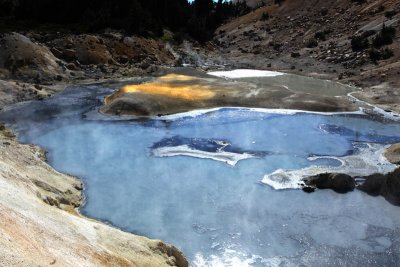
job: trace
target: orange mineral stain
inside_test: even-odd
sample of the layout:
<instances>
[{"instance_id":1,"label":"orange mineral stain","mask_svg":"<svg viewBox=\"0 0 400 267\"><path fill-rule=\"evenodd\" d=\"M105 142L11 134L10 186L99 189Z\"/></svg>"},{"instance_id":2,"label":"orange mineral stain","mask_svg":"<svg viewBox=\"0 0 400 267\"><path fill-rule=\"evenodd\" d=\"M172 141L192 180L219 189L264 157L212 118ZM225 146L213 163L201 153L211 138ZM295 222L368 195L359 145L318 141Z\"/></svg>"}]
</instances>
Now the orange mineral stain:
<instances>
[{"instance_id":1,"label":"orange mineral stain","mask_svg":"<svg viewBox=\"0 0 400 267\"><path fill-rule=\"evenodd\" d=\"M164 76L158 78L159 81L166 82L189 81L193 81L199 79L196 77L186 75L174 74L168 74Z\"/></svg>"},{"instance_id":2,"label":"orange mineral stain","mask_svg":"<svg viewBox=\"0 0 400 267\"><path fill-rule=\"evenodd\" d=\"M106 104L122 94L129 93L140 93L144 94L164 96L169 97L176 98L188 101L196 101L205 100L214 97L215 93L211 90L209 85L202 84L197 82L198 78L184 75L169 74L165 76L158 78L155 82L125 86L117 92L110 96L105 99ZM190 84L186 82L191 82Z\"/></svg>"}]
</instances>

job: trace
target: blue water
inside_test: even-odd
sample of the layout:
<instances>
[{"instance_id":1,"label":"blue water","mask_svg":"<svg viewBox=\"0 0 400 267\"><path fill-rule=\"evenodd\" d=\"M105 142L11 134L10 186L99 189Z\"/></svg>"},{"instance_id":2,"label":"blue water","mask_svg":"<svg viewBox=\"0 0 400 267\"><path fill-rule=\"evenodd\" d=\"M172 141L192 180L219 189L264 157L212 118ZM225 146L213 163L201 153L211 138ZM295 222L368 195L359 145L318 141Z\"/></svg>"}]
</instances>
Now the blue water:
<instances>
[{"instance_id":1,"label":"blue water","mask_svg":"<svg viewBox=\"0 0 400 267\"><path fill-rule=\"evenodd\" d=\"M161 118L146 121L132 120L111 120L96 113L101 98L111 91L106 88L90 87L84 88L72 88L50 100L20 105L0 114L0 119L8 121L17 130L21 141L40 145L49 151L49 162L57 170L81 177L85 184L86 203L82 210L85 215L105 221L130 232L173 243L185 253L193 266L396 266L400 260L400 210L380 197L375 198L358 191L343 195L326 189L308 195L300 190L275 190L261 183L264 175L279 169L296 170L315 165L339 166L339 161L333 159L307 160L314 155L341 157L353 154L361 143L391 144L400 141L400 125L396 123L376 121L362 115L274 114L243 109L223 109L196 116L165 120ZM222 161L196 157L196 152L203 153L227 152L236 155L253 155L232 166ZM180 156L160 157L153 153L155 148L167 149L186 145L194 156Z\"/></svg>"}]
</instances>

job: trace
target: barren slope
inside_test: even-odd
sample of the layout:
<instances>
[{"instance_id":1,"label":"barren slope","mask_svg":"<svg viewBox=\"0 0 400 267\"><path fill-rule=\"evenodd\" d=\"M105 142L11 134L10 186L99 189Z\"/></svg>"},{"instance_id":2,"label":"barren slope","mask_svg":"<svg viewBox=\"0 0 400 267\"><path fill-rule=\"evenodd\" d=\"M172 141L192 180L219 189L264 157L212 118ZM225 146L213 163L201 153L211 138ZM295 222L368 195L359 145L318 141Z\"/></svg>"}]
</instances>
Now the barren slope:
<instances>
[{"instance_id":1,"label":"barren slope","mask_svg":"<svg viewBox=\"0 0 400 267\"><path fill-rule=\"evenodd\" d=\"M274 4L274 1L268 0L267 5L222 26L216 31L215 41L219 44L221 53L227 58L229 63L243 67L250 67L280 70L340 80L353 83L364 88L362 98L370 102L379 104L383 107L400 111L399 106L395 103L400 103L399 91L400 83L400 31L399 27L400 11L400 0L389 0L367 1L361 5L349 0L316 0L312 1L302 0L284 0L281 5ZM395 54L391 58L373 63L369 56L369 48L355 53L351 47L351 38L372 30L376 32L369 39L373 38L382 28L383 24L396 28L396 35L392 44L382 47L391 49ZM318 41L315 47L308 48L309 42L314 40ZM390 103L384 100L384 96L390 94ZM385 17L386 12L391 12L393 16Z\"/></svg>"}]
</instances>

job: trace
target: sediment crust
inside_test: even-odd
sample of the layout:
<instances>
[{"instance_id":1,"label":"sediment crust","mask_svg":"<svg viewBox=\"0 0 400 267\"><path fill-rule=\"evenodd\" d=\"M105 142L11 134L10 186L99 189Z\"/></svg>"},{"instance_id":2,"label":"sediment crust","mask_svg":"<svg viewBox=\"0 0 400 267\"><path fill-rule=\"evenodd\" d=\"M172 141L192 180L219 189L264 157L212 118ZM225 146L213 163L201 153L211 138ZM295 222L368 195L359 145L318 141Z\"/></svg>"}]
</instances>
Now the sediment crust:
<instances>
[{"instance_id":1,"label":"sediment crust","mask_svg":"<svg viewBox=\"0 0 400 267\"><path fill-rule=\"evenodd\" d=\"M148 117L180 113L198 109L207 109L219 107L239 107L285 109L325 112L338 112L357 111L358 107L343 92L349 93L352 88L333 83L331 84L344 88L337 89L337 95L335 92L319 93L311 93L305 90L276 85L265 86L246 81L235 81L212 76L201 76L196 73L192 75L181 75L178 69L175 74L169 74L161 76L147 83L125 86L115 93L107 97L101 111L110 115L122 115ZM252 77L248 73L257 73L257 70L245 70L247 77ZM227 71L226 75L232 74Z\"/></svg>"}]
</instances>

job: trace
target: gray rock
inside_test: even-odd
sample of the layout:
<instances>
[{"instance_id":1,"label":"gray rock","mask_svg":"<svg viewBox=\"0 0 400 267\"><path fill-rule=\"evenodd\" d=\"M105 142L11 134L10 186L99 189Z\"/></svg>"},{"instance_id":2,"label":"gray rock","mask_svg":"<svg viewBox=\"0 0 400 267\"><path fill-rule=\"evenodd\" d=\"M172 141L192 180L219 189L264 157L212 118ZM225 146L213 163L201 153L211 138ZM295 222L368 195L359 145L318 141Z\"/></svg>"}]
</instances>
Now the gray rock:
<instances>
[{"instance_id":1,"label":"gray rock","mask_svg":"<svg viewBox=\"0 0 400 267\"><path fill-rule=\"evenodd\" d=\"M356 188L373 196L379 196L379 195L383 196L386 200L394 205L400 206L400 167L395 170L385 175L381 174L375 174L368 176L364 177L366 181L361 185Z\"/></svg>"},{"instance_id":2,"label":"gray rock","mask_svg":"<svg viewBox=\"0 0 400 267\"><path fill-rule=\"evenodd\" d=\"M50 50L54 56L58 58L62 58L63 54L61 51L56 48L52 47L54 48L51 48Z\"/></svg>"},{"instance_id":3,"label":"gray rock","mask_svg":"<svg viewBox=\"0 0 400 267\"><path fill-rule=\"evenodd\" d=\"M67 61L71 61L76 59L77 55L75 50L71 49L65 49L63 52L63 59L64 57Z\"/></svg>"},{"instance_id":4,"label":"gray rock","mask_svg":"<svg viewBox=\"0 0 400 267\"><path fill-rule=\"evenodd\" d=\"M300 53L296 52L292 52L291 55L291 57L296 58L300 57Z\"/></svg>"},{"instance_id":5,"label":"gray rock","mask_svg":"<svg viewBox=\"0 0 400 267\"><path fill-rule=\"evenodd\" d=\"M317 175L308 177L304 181L307 186L311 186L320 189L331 189L339 193L346 193L354 190L355 186L355 182L354 178L348 175L339 173L323 173Z\"/></svg>"},{"instance_id":6,"label":"gray rock","mask_svg":"<svg viewBox=\"0 0 400 267\"><path fill-rule=\"evenodd\" d=\"M78 70L77 66L73 63L68 63L70 64L66 64L68 65L66 66L68 70L73 70L74 71Z\"/></svg>"},{"instance_id":7,"label":"gray rock","mask_svg":"<svg viewBox=\"0 0 400 267\"><path fill-rule=\"evenodd\" d=\"M122 64L125 64L129 62L129 58L127 56L123 55L124 56L121 56L118 58L118 62Z\"/></svg>"},{"instance_id":8,"label":"gray rock","mask_svg":"<svg viewBox=\"0 0 400 267\"><path fill-rule=\"evenodd\" d=\"M386 150L384 155L388 160L390 162L394 164L400 164L400 144L394 144Z\"/></svg>"}]
</instances>

